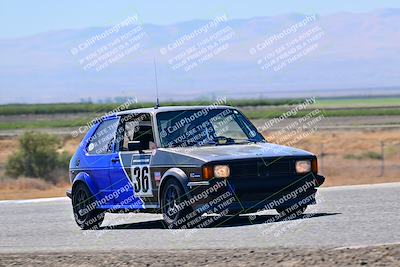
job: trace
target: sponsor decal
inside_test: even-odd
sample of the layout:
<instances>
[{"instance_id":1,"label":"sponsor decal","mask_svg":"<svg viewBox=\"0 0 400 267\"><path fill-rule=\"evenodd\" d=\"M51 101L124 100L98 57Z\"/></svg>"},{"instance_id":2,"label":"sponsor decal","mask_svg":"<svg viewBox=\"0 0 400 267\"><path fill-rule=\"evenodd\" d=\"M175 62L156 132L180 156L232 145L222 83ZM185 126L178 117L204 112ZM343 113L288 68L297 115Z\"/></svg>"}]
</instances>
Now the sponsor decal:
<instances>
[{"instance_id":1,"label":"sponsor decal","mask_svg":"<svg viewBox=\"0 0 400 267\"><path fill-rule=\"evenodd\" d=\"M200 174L194 173L190 173L190 178L200 178L201 177Z\"/></svg>"},{"instance_id":2,"label":"sponsor decal","mask_svg":"<svg viewBox=\"0 0 400 267\"><path fill-rule=\"evenodd\" d=\"M161 179L161 173L159 172L154 172L154 177L155 181L160 181Z\"/></svg>"}]
</instances>

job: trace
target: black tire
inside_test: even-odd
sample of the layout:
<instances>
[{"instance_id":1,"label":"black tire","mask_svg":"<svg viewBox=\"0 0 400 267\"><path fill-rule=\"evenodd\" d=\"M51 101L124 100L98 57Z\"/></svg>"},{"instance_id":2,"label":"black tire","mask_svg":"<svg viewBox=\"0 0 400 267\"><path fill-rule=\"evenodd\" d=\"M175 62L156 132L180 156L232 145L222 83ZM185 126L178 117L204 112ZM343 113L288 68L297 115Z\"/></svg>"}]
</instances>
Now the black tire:
<instances>
[{"instance_id":1,"label":"black tire","mask_svg":"<svg viewBox=\"0 0 400 267\"><path fill-rule=\"evenodd\" d=\"M296 209L293 210L289 208L277 208L276 210L279 214L282 217L286 217L296 215L295 217L299 217L299 216L303 215L307 208L307 205L303 205L305 206L301 206Z\"/></svg>"},{"instance_id":2,"label":"black tire","mask_svg":"<svg viewBox=\"0 0 400 267\"><path fill-rule=\"evenodd\" d=\"M84 230L95 230L99 229L103 221L105 216L105 212L92 208L93 204L95 200L91 193L85 184L80 183L75 187L73 188L72 193L72 201L74 216L76 222L79 227Z\"/></svg>"},{"instance_id":3,"label":"black tire","mask_svg":"<svg viewBox=\"0 0 400 267\"><path fill-rule=\"evenodd\" d=\"M161 196L161 209L165 223L169 229L176 229L189 228L194 227L188 222L198 215L192 208L190 205L186 206L178 206L188 199L185 195L184 191L179 182L174 179L170 179L167 183L163 189Z\"/></svg>"}]
</instances>

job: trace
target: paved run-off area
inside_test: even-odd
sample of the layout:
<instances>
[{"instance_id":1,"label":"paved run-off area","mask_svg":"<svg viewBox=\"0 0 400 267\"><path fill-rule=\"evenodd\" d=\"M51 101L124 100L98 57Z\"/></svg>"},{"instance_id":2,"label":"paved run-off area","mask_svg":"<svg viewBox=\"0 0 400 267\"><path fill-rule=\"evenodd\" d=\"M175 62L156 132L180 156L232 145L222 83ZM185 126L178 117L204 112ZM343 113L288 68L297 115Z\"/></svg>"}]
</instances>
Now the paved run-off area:
<instances>
[{"instance_id":1,"label":"paved run-off area","mask_svg":"<svg viewBox=\"0 0 400 267\"><path fill-rule=\"evenodd\" d=\"M189 230L165 230L160 215L146 214L108 214L104 225L113 225L97 231L82 231L74 224L69 200L64 198L28 201L8 201L0 202L1 217L0 244L0 265L16 263L25 264L92 264L96 265L108 263L145 264L180 264L191 263L198 265L222 263L242 265L258 265L263 262L272 266L277 263L293 265L304 264L337 265L352 264L373 264L384 263L395 266L399 264L400 245L400 183L324 188L318 194L318 204L309 208L304 216L296 220L264 223L275 214L272 210L254 217L243 216L229 220L225 217L218 219L210 228ZM392 244L387 247L381 244Z\"/></svg>"}]
</instances>

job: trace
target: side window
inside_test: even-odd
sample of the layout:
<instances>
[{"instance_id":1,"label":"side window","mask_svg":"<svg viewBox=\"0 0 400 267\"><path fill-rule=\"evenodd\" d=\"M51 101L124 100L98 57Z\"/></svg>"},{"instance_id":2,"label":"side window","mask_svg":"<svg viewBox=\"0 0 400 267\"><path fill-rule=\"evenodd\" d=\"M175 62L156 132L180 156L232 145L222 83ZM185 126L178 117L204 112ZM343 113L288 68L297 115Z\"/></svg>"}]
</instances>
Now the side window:
<instances>
[{"instance_id":1,"label":"side window","mask_svg":"<svg viewBox=\"0 0 400 267\"><path fill-rule=\"evenodd\" d=\"M118 119L111 119L104 121L100 124L95 132L90 139L86 150L90 154L107 154L112 152L113 142L114 144L114 139L118 125Z\"/></svg>"},{"instance_id":2,"label":"side window","mask_svg":"<svg viewBox=\"0 0 400 267\"><path fill-rule=\"evenodd\" d=\"M118 130L118 138L120 142L120 151L128 151L128 142L133 141L140 141L146 149L149 149L151 144L154 144L153 131L150 115L148 114L136 114L134 115L127 115L121 119L121 124Z\"/></svg>"}]
</instances>

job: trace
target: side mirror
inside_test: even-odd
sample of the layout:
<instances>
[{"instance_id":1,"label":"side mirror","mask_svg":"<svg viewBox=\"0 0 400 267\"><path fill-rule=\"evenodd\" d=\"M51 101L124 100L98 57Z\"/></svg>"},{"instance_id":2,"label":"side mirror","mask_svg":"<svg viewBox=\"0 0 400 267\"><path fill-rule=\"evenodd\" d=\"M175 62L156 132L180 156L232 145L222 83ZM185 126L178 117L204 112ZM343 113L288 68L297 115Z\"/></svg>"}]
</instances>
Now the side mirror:
<instances>
[{"instance_id":1,"label":"side mirror","mask_svg":"<svg viewBox=\"0 0 400 267\"><path fill-rule=\"evenodd\" d=\"M144 149L147 149L143 146L141 141L129 141L128 144L128 150L131 151L139 151L141 154Z\"/></svg>"}]
</instances>

